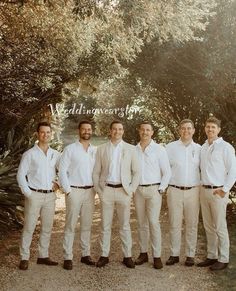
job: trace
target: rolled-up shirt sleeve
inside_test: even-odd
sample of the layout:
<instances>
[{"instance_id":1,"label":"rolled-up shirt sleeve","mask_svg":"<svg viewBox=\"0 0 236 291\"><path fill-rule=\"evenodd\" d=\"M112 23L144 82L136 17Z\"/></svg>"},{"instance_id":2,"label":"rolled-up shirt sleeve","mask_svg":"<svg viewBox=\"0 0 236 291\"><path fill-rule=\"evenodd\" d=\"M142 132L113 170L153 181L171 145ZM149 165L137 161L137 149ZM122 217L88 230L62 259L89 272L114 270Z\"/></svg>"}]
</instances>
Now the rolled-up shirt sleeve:
<instances>
[{"instance_id":1,"label":"rolled-up shirt sleeve","mask_svg":"<svg viewBox=\"0 0 236 291\"><path fill-rule=\"evenodd\" d=\"M161 190L165 190L168 186L171 176L171 170L169 160L167 153L165 149L163 149L162 154L160 160L160 167L162 175L161 182L159 189Z\"/></svg>"},{"instance_id":2,"label":"rolled-up shirt sleeve","mask_svg":"<svg viewBox=\"0 0 236 291\"><path fill-rule=\"evenodd\" d=\"M32 192L28 185L27 178L26 179L29 170L30 164L30 156L28 152L24 153L21 159L21 161L18 169L17 176L17 180L20 188L23 194L27 197L29 197L30 196Z\"/></svg>"},{"instance_id":3,"label":"rolled-up shirt sleeve","mask_svg":"<svg viewBox=\"0 0 236 291\"><path fill-rule=\"evenodd\" d=\"M68 177L68 171L70 164L71 160L70 156L70 152L68 148L65 148L61 156L59 166L59 182L64 191L67 193L71 192L71 189Z\"/></svg>"},{"instance_id":4,"label":"rolled-up shirt sleeve","mask_svg":"<svg viewBox=\"0 0 236 291\"><path fill-rule=\"evenodd\" d=\"M230 190L233 186L236 180L236 162L235 151L233 147L232 146L228 146L225 151L224 160L227 173L226 179L222 190L225 192L229 192Z\"/></svg>"}]
</instances>

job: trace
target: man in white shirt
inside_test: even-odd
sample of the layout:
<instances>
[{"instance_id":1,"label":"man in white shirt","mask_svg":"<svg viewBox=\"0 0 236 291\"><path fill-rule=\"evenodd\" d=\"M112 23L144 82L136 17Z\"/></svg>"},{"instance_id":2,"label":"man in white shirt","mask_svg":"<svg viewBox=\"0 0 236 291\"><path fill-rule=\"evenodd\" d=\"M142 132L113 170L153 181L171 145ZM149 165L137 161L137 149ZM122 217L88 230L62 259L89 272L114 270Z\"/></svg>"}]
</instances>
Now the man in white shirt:
<instances>
[{"instance_id":1,"label":"man in white shirt","mask_svg":"<svg viewBox=\"0 0 236 291\"><path fill-rule=\"evenodd\" d=\"M48 251L52 229L55 210L55 205L56 195L54 192L59 188L55 181L56 177L56 169L59 163L60 153L57 151L49 147L52 133L50 124L46 122L42 122L38 124L37 130L38 144L36 143L33 148L30 149L23 154L18 170L17 176L17 180L22 192L25 196L24 225L20 246L20 251L21 259L19 267L22 270L28 270L28 262L30 255L30 247L33 233L35 229L39 215L41 220L41 228L39 242L39 255L37 260L37 264L53 265L57 265L58 263L51 260L48 255Z\"/></svg>"},{"instance_id":2,"label":"man in white shirt","mask_svg":"<svg viewBox=\"0 0 236 291\"><path fill-rule=\"evenodd\" d=\"M205 131L207 136L207 140L203 145L201 151L201 179L202 183L200 199L203 221L207 239L207 258L202 262L197 265L200 267L205 267L209 266L212 271L225 269L227 267L229 260L229 237L227 228L226 211L228 200L230 190L234 184L236 179L236 167L235 150L231 145L218 136L221 129L221 121L214 117L210 117L206 122L205 127Z\"/></svg>"},{"instance_id":3,"label":"man in white shirt","mask_svg":"<svg viewBox=\"0 0 236 291\"><path fill-rule=\"evenodd\" d=\"M136 147L138 154L141 171L139 185L135 194L134 199L138 223L138 229L140 250L140 254L135 263L136 265L140 265L148 261L148 254L149 232L150 234L151 244L153 260L154 261L153 265L155 269L159 269L164 268L161 259L161 232L159 218L162 201L162 195L168 186L171 173L168 157L164 147L154 142L152 138L154 133L152 124L149 122L144 122L140 124L139 129L140 141Z\"/></svg>"},{"instance_id":4,"label":"man in white shirt","mask_svg":"<svg viewBox=\"0 0 236 291\"><path fill-rule=\"evenodd\" d=\"M64 252L64 261L63 268L70 271L73 267L73 245L76 225L78 221L78 217L80 217L80 245L82 252L81 262L88 265L95 265L95 263L90 256L90 240L92 220L94 209L94 203L95 191L93 186L92 175L95 161L96 147L92 146L90 142L92 131L92 126L91 122L84 120L79 123L78 128L79 140L65 148L62 155L59 168L59 177L62 188L66 194L65 198L66 204L66 218L63 244Z\"/></svg>"},{"instance_id":5,"label":"man in white shirt","mask_svg":"<svg viewBox=\"0 0 236 291\"><path fill-rule=\"evenodd\" d=\"M134 268L135 266L131 256L132 242L130 224L130 206L131 198L139 183L139 170L138 159L135 147L123 141L122 137L124 133L123 124L119 121L113 121L110 126L110 141L98 148L93 175L94 187L98 194L99 194L102 206L102 238L101 242L102 254L97 263L97 267L102 267L109 263L109 258L111 230L114 208L116 207L118 218L120 225L120 235L122 243L122 250L124 254L123 264L124 264L129 268Z\"/></svg>"},{"instance_id":6,"label":"man in white shirt","mask_svg":"<svg viewBox=\"0 0 236 291\"><path fill-rule=\"evenodd\" d=\"M171 255L165 265L172 265L179 262L180 249L181 245L181 237L183 217L185 221L185 253L186 257L185 264L187 266L194 266L194 258L196 249L198 224L200 202L199 198L200 174L200 154L201 146L192 140L195 130L193 122L189 119L185 119L180 122L179 129L180 139L176 141L169 143L166 148L171 167L172 174L169 187L167 193L167 200L169 213L170 235Z\"/></svg>"}]
</instances>

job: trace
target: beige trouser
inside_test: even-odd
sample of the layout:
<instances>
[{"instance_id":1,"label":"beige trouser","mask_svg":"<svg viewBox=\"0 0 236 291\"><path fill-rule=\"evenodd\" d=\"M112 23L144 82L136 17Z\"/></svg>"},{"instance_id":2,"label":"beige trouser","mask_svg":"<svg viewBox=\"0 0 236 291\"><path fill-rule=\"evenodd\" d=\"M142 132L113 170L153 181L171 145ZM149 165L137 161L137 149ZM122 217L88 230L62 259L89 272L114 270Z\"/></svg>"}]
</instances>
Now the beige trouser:
<instances>
[{"instance_id":1,"label":"beige trouser","mask_svg":"<svg viewBox=\"0 0 236 291\"><path fill-rule=\"evenodd\" d=\"M122 250L125 257L131 257L132 241L130 225L130 207L131 197L125 192L123 188L113 188L106 185L103 192L100 197L102 205L102 238L101 240L102 256L108 257L110 250L111 230L114 211L115 206L116 208L117 214L120 226L120 231L119 229L120 236L122 243Z\"/></svg>"},{"instance_id":2,"label":"beige trouser","mask_svg":"<svg viewBox=\"0 0 236 291\"><path fill-rule=\"evenodd\" d=\"M199 215L200 202L199 197L199 187L195 187L191 189L187 190L181 190L177 188L169 186L167 193L167 201L169 214L170 232L170 236L171 256L180 256L181 238L181 234L183 219L184 217L185 225L185 255L188 257L194 257L195 255L197 240L198 223Z\"/></svg>"},{"instance_id":3,"label":"beige trouser","mask_svg":"<svg viewBox=\"0 0 236 291\"><path fill-rule=\"evenodd\" d=\"M229 194L227 193L223 199L218 195L213 195L214 189L206 189L203 187L201 187L200 200L204 227L206 232L207 242L207 258L212 259L218 259L219 262L225 263L229 263L229 238L227 226L226 215L226 209L228 201Z\"/></svg>"},{"instance_id":4,"label":"beige trouser","mask_svg":"<svg viewBox=\"0 0 236 291\"><path fill-rule=\"evenodd\" d=\"M75 233L76 225L80 216L80 245L82 253L82 256L90 256L90 242L92 221L94 209L94 201L95 193L94 188L86 189L81 189L71 188L70 194L65 197L66 205L66 218L64 236L63 244L64 254L64 260L73 260L73 245Z\"/></svg>"},{"instance_id":5,"label":"beige trouser","mask_svg":"<svg viewBox=\"0 0 236 291\"><path fill-rule=\"evenodd\" d=\"M21 237L20 250L21 260L28 260L30 256L30 247L32 239L33 233L35 229L39 216L41 221L41 227L39 241L39 258L44 258L49 256L48 251L52 229L54 217L55 209L55 203L56 197L55 193L48 193L46 194L33 191L30 197L25 199L25 204L24 217L25 215L23 232Z\"/></svg>"},{"instance_id":6,"label":"beige trouser","mask_svg":"<svg viewBox=\"0 0 236 291\"><path fill-rule=\"evenodd\" d=\"M149 235L150 231L150 236L152 252L153 257L161 257L161 230L160 225L159 218L162 202L162 195L159 194L158 190L159 186L155 185L153 186L145 187L139 186L135 194L134 199L137 217L138 224L138 228L140 251L141 253L145 253L148 251Z\"/></svg>"}]
</instances>

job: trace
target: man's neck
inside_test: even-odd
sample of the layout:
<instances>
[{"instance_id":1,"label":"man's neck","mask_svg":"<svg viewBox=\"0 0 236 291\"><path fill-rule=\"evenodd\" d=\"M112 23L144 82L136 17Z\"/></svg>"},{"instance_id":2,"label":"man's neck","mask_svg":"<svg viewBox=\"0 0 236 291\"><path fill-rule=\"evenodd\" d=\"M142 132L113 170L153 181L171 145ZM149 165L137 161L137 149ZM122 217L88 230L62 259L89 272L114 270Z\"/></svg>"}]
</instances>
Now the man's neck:
<instances>
[{"instance_id":1,"label":"man's neck","mask_svg":"<svg viewBox=\"0 0 236 291\"><path fill-rule=\"evenodd\" d=\"M46 156L49 147L48 143L44 143L40 142L38 144L39 148L45 153Z\"/></svg>"},{"instance_id":2,"label":"man's neck","mask_svg":"<svg viewBox=\"0 0 236 291\"><path fill-rule=\"evenodd\" d=\"M186 146L187 146L192 143L192 139L180 139L182 143Z\"/></svg>"},{"instance_id":3,"label":"man's neck","mask_svg":"<svg viewBox=\"0 0 236 291\"><path fill-rule=\"evenodd\" d=\"M149 140L140 140L140 145L143 151L144 151L147 146L151 143L152 139L147 139Z\"/></svg>"},{"instance_id":4,"label":"man's neck","mask_svg":"<svg viewBox=\"0 0 236 291\"><path fill-rule=\"evenodd\" d=\"M87 152L89 145L90 147L90 140L87 140L79 139L79 141L82 145Z\"/></svg>"},{"instance_id":5,"label":"man's neck","mask_svg":"<svg viewBox=\"0 0 236 291\"><path fill-rule=\"evenodd\" d=\"M110 140L113 145L118 145L122 140L123 139L115 140L111 140L113 139Z\"/></svg>"},{"instance_id":6,"label":"man's neck","mask_svg":"<svg viewBox=\"0 0 236 291\"><path fill-rule=\"evenodd\" d=\"M208 138L208 142L210 146L214 141L218 139L219 137L218 136L214 138Z\"/></svg>"}]
</instances>

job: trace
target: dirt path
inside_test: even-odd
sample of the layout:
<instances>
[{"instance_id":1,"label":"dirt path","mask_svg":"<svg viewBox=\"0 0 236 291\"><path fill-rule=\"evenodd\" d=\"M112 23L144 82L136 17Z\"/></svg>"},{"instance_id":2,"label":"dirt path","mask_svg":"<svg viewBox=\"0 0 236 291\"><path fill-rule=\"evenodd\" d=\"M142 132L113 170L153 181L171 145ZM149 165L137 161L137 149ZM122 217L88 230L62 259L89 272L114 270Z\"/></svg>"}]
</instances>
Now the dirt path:
<instances>
[{"instance_id":1,"label":"dirt path","mask_svg":"<svg viewBox=\"0 0 236 291\"><path fill-rule=\"evenodd\" d=\"M2 242L0 254L1 258L0 265L0 290L5 291L64 291L103 290L133 290L137 291L148 290L163 290L167 291L171 290L180 291L220 290L213 281L213 276L208 270L195 267L185 267L183 264L184 256L181 257L181 263L174 266L166 266L161 270L156 270L152 268L152 259L147 263L134 269L129 269L121 264L122 256L121 247L116 216L114 218L110 258L109 265L101 269L84 265L80 263L80 253L78 243L78 227L76 235L74 249L74 267L72 271L67 271L62 268L63 259L62 242L63 238L64 216L65 212L64 205L64 196L59 196L57 203L57 207L50 251L50 257L59 261L59 265L55 267L36 265L37 253L37 248L38 228L35 234L31 249L31 257L28 271L22 271L18 269L19 257L18 249L19 237L19 233L14 233L7 239ZM100 232L100 208L99 201L97 198L92 233L91 254L93 258L98 259L100 252L99 240ZM163 239L163 248L162 257L164 263L169 255L169 245L167 215L166 210L162 210L161 220ZM137 234L137 225L135 217L134 208L132 207L131 225L133 240L133 256L136 257L139 253ZM198 246L197 257L203 257L203 242L199 241Z\"/></svg>"}]
</instances>

